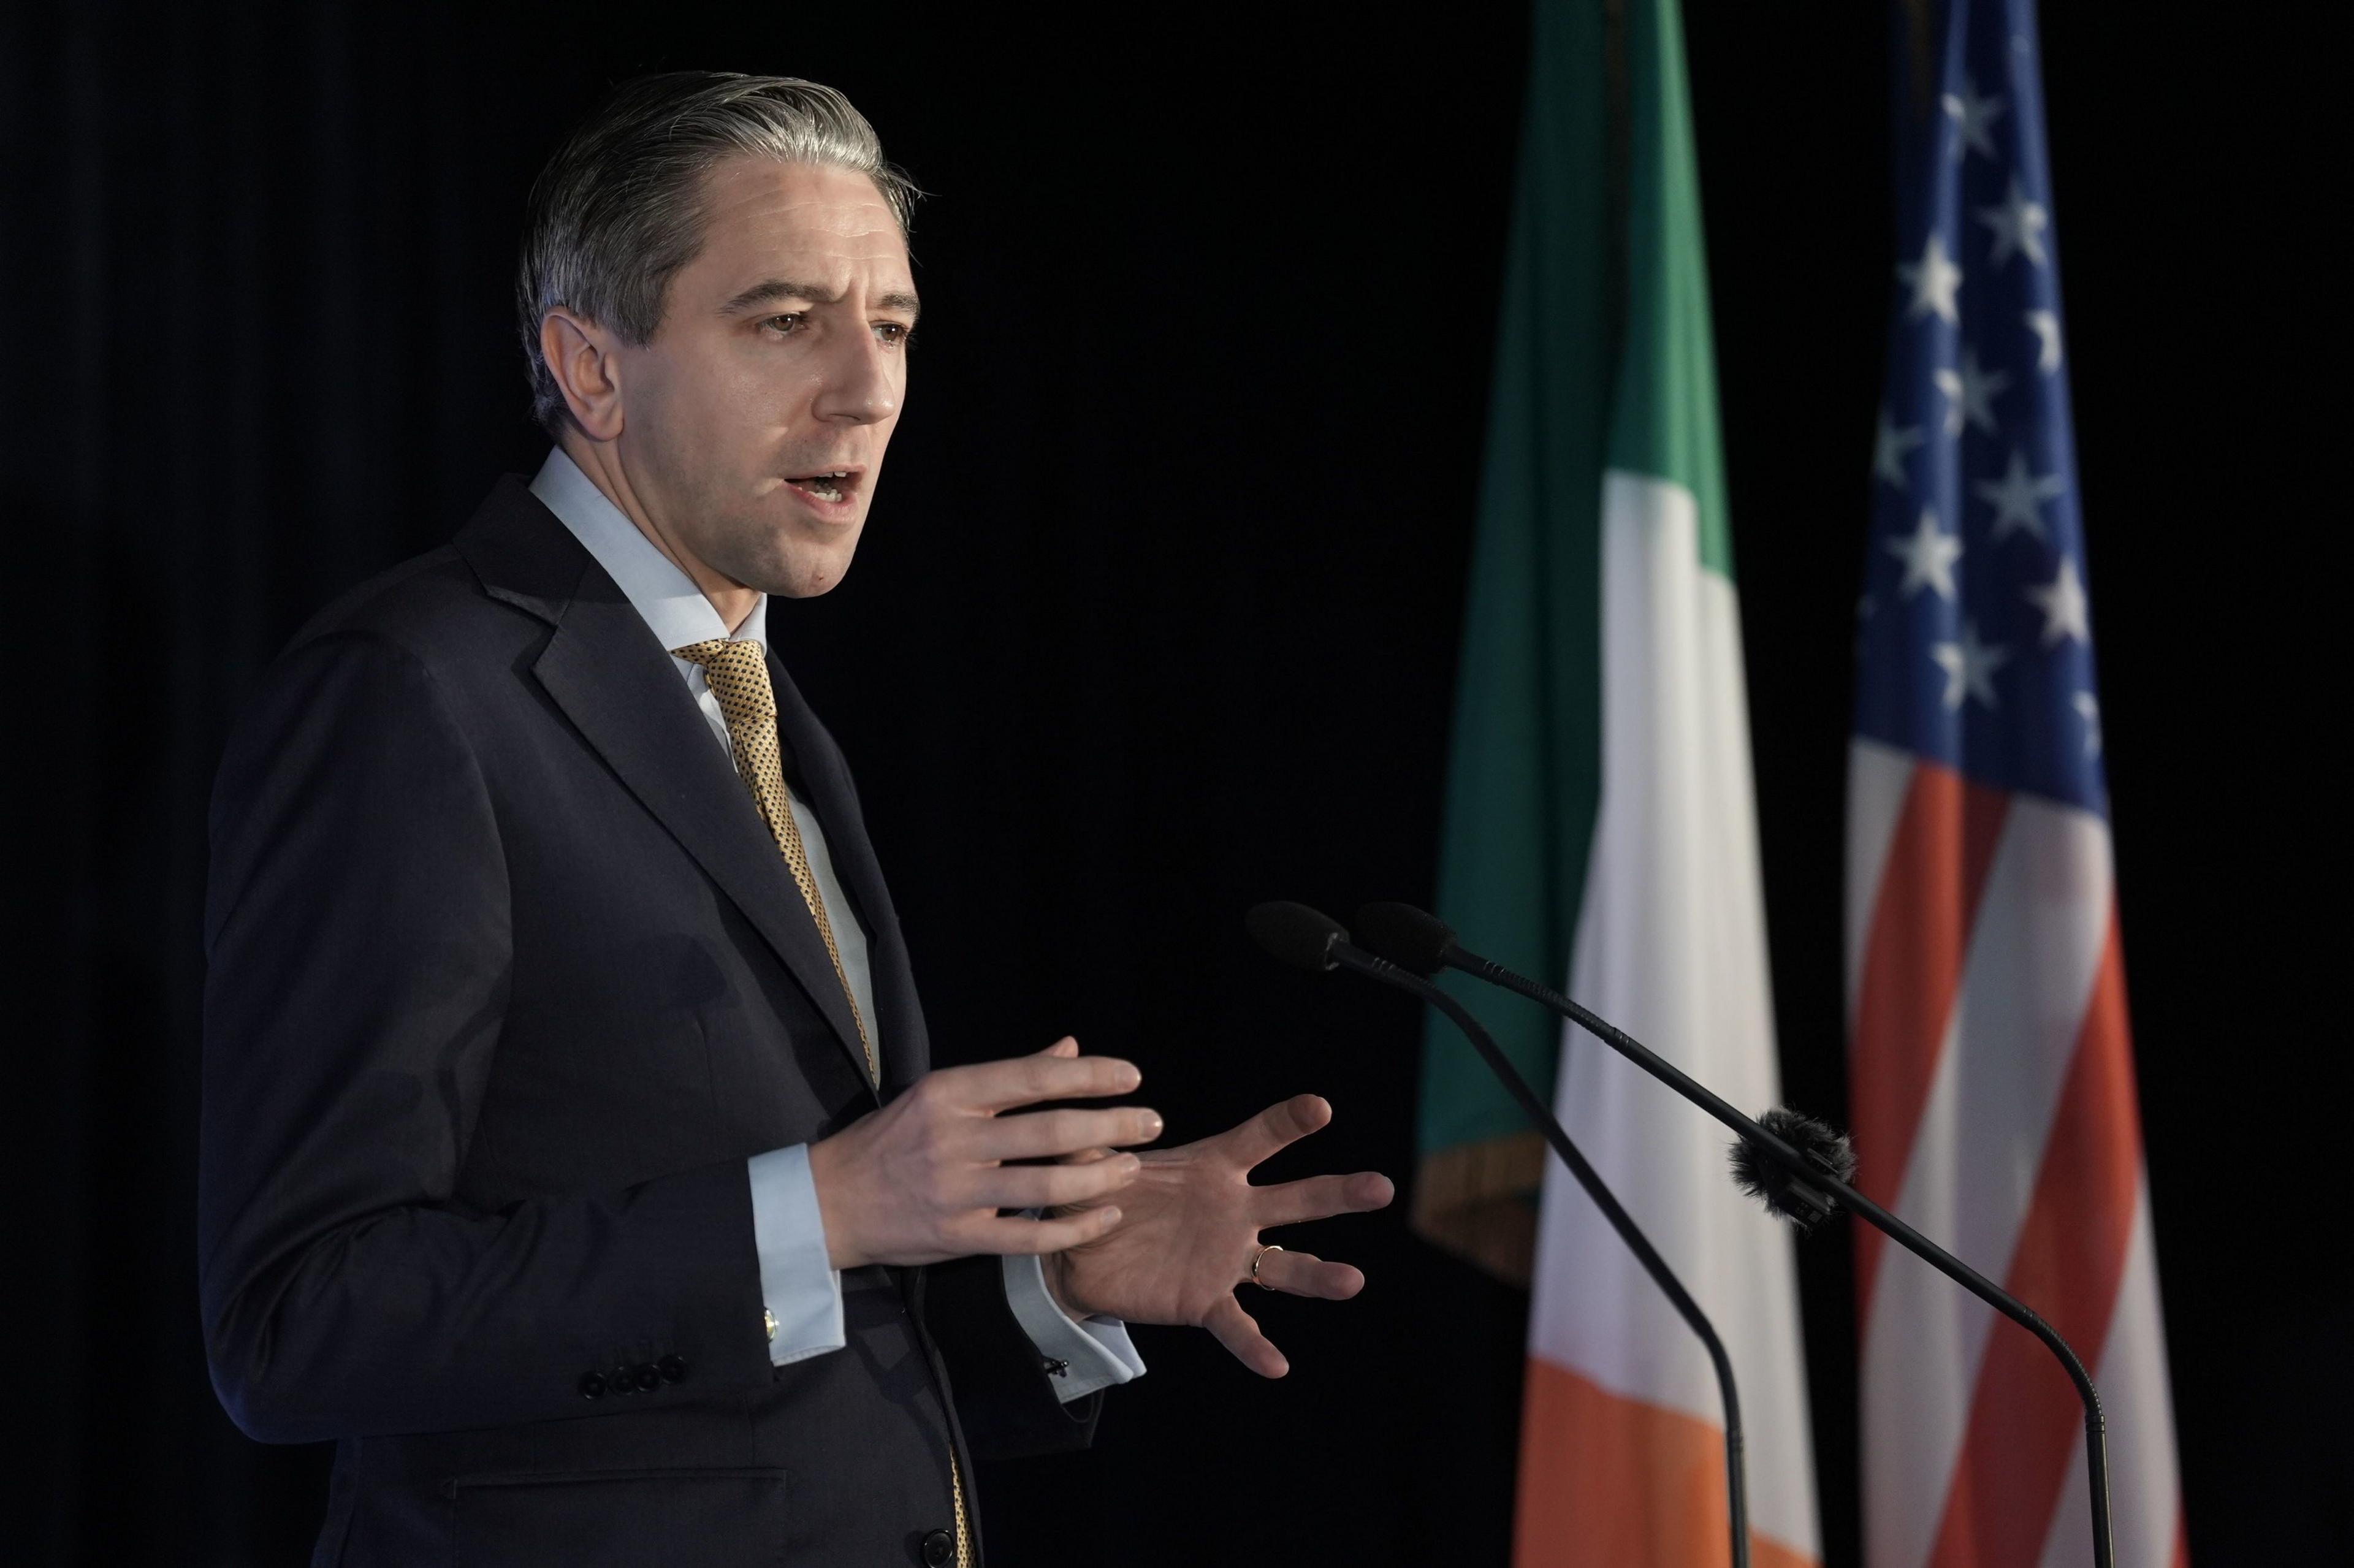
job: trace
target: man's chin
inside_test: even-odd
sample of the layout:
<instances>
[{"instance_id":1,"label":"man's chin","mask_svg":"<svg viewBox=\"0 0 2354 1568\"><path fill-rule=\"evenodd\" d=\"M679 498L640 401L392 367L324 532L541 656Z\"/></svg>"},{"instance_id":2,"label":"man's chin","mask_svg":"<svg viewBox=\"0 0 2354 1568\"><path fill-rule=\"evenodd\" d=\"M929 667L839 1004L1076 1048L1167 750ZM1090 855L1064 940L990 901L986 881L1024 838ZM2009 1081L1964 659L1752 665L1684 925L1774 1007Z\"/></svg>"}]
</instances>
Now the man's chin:
<instances>
[{"instance_id":1,"label":"man's chin","mask_svg":"<svg viewBox=\"0 0 2354 1568\"><path fill-rule=\"evenodd\" d=\"M855 550L855 539L820 548L805 545L787 551L765 565L757 577L747 576L738 579L772 596L796 599L819 597L837 588L846 576Z\"/></svg>"},{"instance_id":2,"label":"man's chin","mask_svg":"<svg viewBox=\"0 0 2354 1568\"><path fill-rule=\"evenodd\" d=\"M772 596L791 599L814 598L832 590L845 577L863 531L864 514L844 524L815 525L808 521L742 518L719 532L712 556L705 558L733 580Z\"/></svg>"}]
</instances>

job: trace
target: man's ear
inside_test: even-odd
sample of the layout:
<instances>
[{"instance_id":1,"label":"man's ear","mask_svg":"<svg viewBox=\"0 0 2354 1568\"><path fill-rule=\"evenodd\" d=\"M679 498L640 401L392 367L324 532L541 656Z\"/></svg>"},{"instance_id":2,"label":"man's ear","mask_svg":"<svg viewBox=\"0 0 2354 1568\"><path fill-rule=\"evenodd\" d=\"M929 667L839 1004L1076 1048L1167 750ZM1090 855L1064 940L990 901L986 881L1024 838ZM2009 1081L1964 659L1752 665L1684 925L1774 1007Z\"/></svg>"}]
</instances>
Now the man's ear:
<instances>
[{"instance_id":1,"label":"man's ear","mask_svg":"<svg viewBox=\"0 0 2354 1568\"><path fill-rule=\"evenodd\" d=\"M608 330L581 318L561 306L546 313L540 327L540 349L544 359L566 399L572 418L589 440L602 441L617 439L624 429L623 401L616 344Z\"/></svg>"}]
</instances>

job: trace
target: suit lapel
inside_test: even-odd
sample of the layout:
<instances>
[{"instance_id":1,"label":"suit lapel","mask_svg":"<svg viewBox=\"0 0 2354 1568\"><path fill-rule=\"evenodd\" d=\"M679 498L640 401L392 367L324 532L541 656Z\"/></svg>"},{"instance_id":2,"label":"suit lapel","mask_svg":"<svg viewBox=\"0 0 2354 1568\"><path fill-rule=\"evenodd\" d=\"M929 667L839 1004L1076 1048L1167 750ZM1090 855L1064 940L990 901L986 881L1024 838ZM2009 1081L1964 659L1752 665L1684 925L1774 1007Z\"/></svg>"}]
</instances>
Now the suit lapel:
<instances>
[{"instance_id":1,"label":"suit lapel","mask_svg":"<svg viewBox=\"0 0 2354 1568\"><path fill-rule=\"evenodd\" d=\"M665 651L614 582L542 504L518 485L514 498L497 491L458 543L493 594L554 620L556 629L532 667L535 678L607 765L739 909L795 976L864 1079L865 1055L832 961L774 841ZM549 556L565 551L577 557L578 571L551 570ZM576 585L559 600L549 588L567 574Z\"/></svg>"},{"instance_id":2,"label":"suit lapel","mask_svg":"<svg viewBox=\"0 0 2354 1568\"><path fill-rule=\"evenodd\" d=\"M910 962L848 770L840 751L770 648L768 662L779 713L779 736L795 766L802 789L823 827L835 875L856 909L846 914L859 920L867 936L879 1056L886 1086L908 1085L928 1068L928 1044L915 991ZM833 915L838 929L843 914Z\"/></svg>"}]
</instances>

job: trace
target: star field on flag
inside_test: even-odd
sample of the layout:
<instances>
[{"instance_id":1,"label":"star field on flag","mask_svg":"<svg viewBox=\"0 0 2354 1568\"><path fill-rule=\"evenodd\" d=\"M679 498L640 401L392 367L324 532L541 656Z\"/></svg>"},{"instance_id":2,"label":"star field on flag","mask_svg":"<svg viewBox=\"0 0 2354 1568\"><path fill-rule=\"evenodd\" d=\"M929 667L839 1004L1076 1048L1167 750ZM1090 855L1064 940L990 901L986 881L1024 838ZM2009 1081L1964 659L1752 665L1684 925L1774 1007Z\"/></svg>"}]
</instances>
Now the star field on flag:
<instances>
[{"instance_id":1,"label":"star field on flag","mask_svg":"<svg viewBox=\"0 0 2354 1568\"><path fill-rule=\"evenodd\" d=\"M2026 789L2105 810L2105 784L2075 698L2094 692L2094 660L2081 585L2086 580L2065 383L2059 376L2062 312L2043 157L2017 156L2041 126L2020 119L2008 95L1968 76L1944 98L1933 127L1960 175L1958 199L1924 207L1897 273L1892 367L1877 443L1869 594L1876 610L1864 620L1859 732L1940 760L1996 788ZM2067 583L2059 620L2038 608ZM1985 695L1956 704L1955 691ZM2049 636L2055 623L2075 635Z\"/></svg>"}]
</instances>

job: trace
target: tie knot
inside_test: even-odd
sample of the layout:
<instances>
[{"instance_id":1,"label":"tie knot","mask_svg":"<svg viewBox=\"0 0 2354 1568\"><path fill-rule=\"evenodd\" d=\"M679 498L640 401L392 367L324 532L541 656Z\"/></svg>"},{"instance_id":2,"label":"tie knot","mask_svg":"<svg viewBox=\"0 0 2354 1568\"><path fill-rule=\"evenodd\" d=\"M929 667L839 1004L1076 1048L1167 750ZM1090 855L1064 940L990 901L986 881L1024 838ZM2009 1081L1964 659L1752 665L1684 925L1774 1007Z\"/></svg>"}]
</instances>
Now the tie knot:
<instances>
[{"instance_id":1,"label":"tie knot","mask_svg":"<svg viewBox=\"0 0 2354 1568\"><path fill-rule=\"evenodd\" d=\"M673 655L703 667L709 684L727 718L774 716L774 700L762 645L756 641L738 639L716 639L672 650Z\"/></svg>"}]
</instances>

